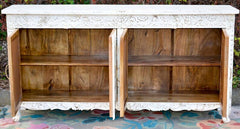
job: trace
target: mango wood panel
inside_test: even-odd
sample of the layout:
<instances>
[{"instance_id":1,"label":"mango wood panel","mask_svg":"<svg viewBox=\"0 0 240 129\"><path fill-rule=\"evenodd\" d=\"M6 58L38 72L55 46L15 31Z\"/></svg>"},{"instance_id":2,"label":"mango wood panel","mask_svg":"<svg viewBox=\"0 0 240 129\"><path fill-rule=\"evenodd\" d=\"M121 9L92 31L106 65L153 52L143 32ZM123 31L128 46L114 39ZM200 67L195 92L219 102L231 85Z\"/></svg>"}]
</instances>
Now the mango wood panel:
<instances>
[{"instance_id":1,"label":"mango wood panel","mask_svg":"<svg viewBox=\"0 0 240 129\"><path fill-rule=\"evenodd\" d=\"M219 80L220 76L219 72L219 67L173 67L173 81L172 86L173 84L173 90L218 90L219 88Z\"/></svg>"},{"instance_id":2,"label":"mango wood panel","mask_svg":"<svg viewBox=\"0 0 240 129\"><path fill-rule=\"evenodd\" d=\"M21 82L20 77L20 43L19 30L16 30L13 34L8 37L8 44L9 68L9 78L10 76L9 80L10 84L11 102L11 113L13 117L15 116L21 102L22 96L22 90L20 82Z\"/></svg>"},{"instance_id":3,"label":"mango wood panel","mask_svg":"<svg viewBox=\"0 0 240 129\"><path fill-rule=\"evenodd\" d=\"M177 29L175 30L174 31L174 42L173 55L176 56L220 56L221 48L221 33L220 29Z\"/></svg>"},{"instance_id":4,"label":"mango wood panel","mask_svg":"<svg viewBox=\"0 0 240 129\"><path fill-rule=\"evenodd\" d=\"M128 34L128 55L131 56L150 55L171 55L171 29L129 29Z\"/></svg>"},{"instance_id":5,"label":"mango wood panel","mask_svg":"<svg viewBox=\"0 0 240 129\"><path fill-rule=\"evenodd\" d=\"M128 102L219 102L219 93L216 91L210 91L207 90L203 91L179 91L175 92L175 91L168 93L169 92L159 91L130 91L129 93Z\"/></svg>"},{"instance_id":6,"label":"mango wood panel","mask_svg":"<svg viewBox=\"0 0 240 129\"><path fill-rule=\"evenodd\" d=\"M60 29L21 29L21 55L68 55L69 51L68 38L68 30Z\"/></svg>"},{"instance_id":7,"label":"mango wood panel","mask_svg":"<svg viewBox=\"0 0 240 129\"><path fill-rule=\"evenodd\" d=\"M128 66L220 66L220 56L183 56L131 56L127 57L129 58Z\"/></svg>"},{"instance_id":8,"label":"mango wood panel","mask_svg":"<svg viewBox=\"0 0 240 129\"><path fill-rule=\"evenodd\" d=\"M220 29L176 29L174 32L174 42L173 55L176 56L220 56L221 46L221 33ZM219 71L220 73L219 67L173 67L173 76L172 89L175 90L219 90Z\"/></svg>"},{"instance_id":9,"label":"mango wood panel","mask_svg":"<svg viewBox=\"0 0 240 129\"><path fill-rule=\"evenodd\" d=\"M102 92L94 91L66 91L54 91L36 90L32 91L28 90L24 90L26 91L23 91L23 101L33 101L42 102L40 101L47 102L108 102L109 96L108 91L100 91Z\"/></svg>"},{"instance_id":10,"label":"mango wood panel","mask_svg":"<svg viewBox=\"0 0 240 129\"><path fill-rule=\"evenodd\" d=\"M112 30L110 29L72 29L70 30L69 31L69 35L70 53L68 54L73 55L108 55L108 44L109 36Z\"/></svg>"},{"instance_id":11,"label":"mango wood panel","mask_svg":"<svg viewBox=\"0 0 240 129\"><path fill-rule=\"evenodd\" d=\"M107 56L58 56L54 55L56 56L21 56L21 61L20 65L55 65L76 66L107 66L109 65L108 58Z\"/></svg>"},{"instance_id":12,"label":"mango wood panel","mask_svg":"<svg viewBox=\"0 0 240 129\"><path fill-rule=\"evenodd\" d=\"M73 66L71 72L71 85L70 90L96 90L100 91L109 90L109 71L108 67L83 67L81 66L77 67Z\"/></svg>"},{"instance_id":13,"label":"mango wood panel","mask_svg":"<svg viewBox=\"0 0 240 129\"><path fill-rule=\"evenodd\" d=\"M134 60L136 58L132 58L133 56L139 58L150 56L152 56L161 58L161 56L171 56L172 52L171 53L172 47L172 30L170 29L129 29L128 34L128 48L129 64L128 65L136 64L136 62L140 61L138 60L134 62ZM128 67L128 89L131 90L159 90L168 91L170 84L171 79L170 78L170 74L171 68L169 67Z\"/></svg>"},{"instance_id":14,"label":"mango wood panel","mask_svg":"<svg viewBox=\"0 0 240 129\"><path fill-rule=\"evenodd\" d=\"M222 32L222 41L221 58L221 79L220 77L221 81L220 83L221 85L220 90L220 94L222 101L222 116L226 118L228 114L227 113L227 95L228 91L227 93L228 83L228 61L229 41L229 37L225 29L223 29Z\"/></svg>"},{"instance_id":15,"label":"mango wood panel","mask_svg":"<svg viewBox=\"0 0 240 129\"><path fill-rule=\"evenodd\" d=\"M21 66L21 70L22 82L23 90L69 90L69 77L68 70L69 72L69 67L65 66Z\"/></svg>"},{"instance_id":16,"label":"mango wood panel","mask_svg":"<svg viewBox=\"0 0 240 129\"><path fill-rule=\"evenodd\" d=\"M129 91L140 90L155 90L168 91L170 84L170 72L171 67L128 67L128 89Z\"/></svg>"}]
</instances>

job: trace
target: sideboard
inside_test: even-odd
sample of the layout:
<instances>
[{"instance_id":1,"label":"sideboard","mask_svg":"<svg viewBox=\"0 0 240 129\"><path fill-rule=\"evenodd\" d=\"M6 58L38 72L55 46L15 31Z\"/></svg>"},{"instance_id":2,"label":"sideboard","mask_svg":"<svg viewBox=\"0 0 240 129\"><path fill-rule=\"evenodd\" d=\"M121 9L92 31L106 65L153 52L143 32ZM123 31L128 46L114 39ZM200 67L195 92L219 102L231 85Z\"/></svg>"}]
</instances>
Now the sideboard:
<instances>
[{"instance_id":1,"label":"sideboard","mask_svg":"<svg viewBox=\"0 0 240 129\"><path fill-rule=\"evenodd\" d=\"M110 117L115 118L115 111L119 109L121 118L126 110L150 110L154 111L169 110L177 111L186 110L204 111L218 109L222 114L223 121L228 123L231 106L232 82L233 63L234 29L235 15L240 11L228 5L13 5L1 11L7 15L8 49L12 116L16 121L20 119L20 110L46 110L51 109L72 110L86 110L101 109L110 111Z\"/></svg>"}]
</instances>

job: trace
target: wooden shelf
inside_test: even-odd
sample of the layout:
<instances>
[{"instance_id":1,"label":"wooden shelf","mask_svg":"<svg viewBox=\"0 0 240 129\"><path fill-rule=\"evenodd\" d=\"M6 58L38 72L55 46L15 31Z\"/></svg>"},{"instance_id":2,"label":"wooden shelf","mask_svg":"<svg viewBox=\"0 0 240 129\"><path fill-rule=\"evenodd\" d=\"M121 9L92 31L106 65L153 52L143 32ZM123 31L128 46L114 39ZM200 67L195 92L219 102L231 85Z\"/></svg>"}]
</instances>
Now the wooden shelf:
<instances>
[{"instance_id":1,"label":"wooden shelf","mask_svg":"<svg viewBox=\"0 0 240 129\"><path fill-rule=\"evenodd\" d=\"M161 91L128 91L128 97L127 101L130 102L219 102L219 92L217 91L175 91L171 93Z\"/></svg>"},{"instance_id":2,"label":"wooden shelf","mask_svg":"<svg viewBox=\"0 0 240 129\"><path fill-rule=\"evenodd\" d=\"M108 66L109 64L108 60L108 56L21 56L21 61L20 65L56 65L73 66Z\"/></svg>"},{"instance_id":3,"label":"wooden shelf","mask_svg":"<svg viewBox=\"0 0 240 129\"><path fill-rule=\"evenodd\" d=\"M128 66L220 66L220 57L216 56L206 56L208 57L200 56L130 56L128 60Z\"/></svg>"},{"instance_id":4,"label":"wooden shelf","mask_svg":"<svg viewBox=\"0 0 240 129\"><path fill-rule=\"evenodd\" d=\"M109 102L109 96L108 91L53 91L35 90L24 90L23 92L23 96L22 101L34 101L39 102L37 101L55 102Z\"/></svg>"}]
</instances>

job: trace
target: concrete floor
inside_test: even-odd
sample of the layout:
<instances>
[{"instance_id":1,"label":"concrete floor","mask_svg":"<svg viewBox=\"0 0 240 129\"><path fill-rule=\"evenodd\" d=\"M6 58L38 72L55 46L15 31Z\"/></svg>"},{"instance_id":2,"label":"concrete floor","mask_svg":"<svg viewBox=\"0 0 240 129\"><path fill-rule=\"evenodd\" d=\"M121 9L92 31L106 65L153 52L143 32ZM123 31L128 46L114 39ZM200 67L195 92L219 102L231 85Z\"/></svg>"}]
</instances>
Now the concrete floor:
<instances>
[{"instance_id":1,"label":"concrete floor","mask_svg":"<svg viewBox=\"0 0 240 129\"><path fill-rule=\"evenodd\" d=\"M0 90L0 106L10 105L10 94L9 90L5 89L4 90Z\"/></svg>"}]
</instances>

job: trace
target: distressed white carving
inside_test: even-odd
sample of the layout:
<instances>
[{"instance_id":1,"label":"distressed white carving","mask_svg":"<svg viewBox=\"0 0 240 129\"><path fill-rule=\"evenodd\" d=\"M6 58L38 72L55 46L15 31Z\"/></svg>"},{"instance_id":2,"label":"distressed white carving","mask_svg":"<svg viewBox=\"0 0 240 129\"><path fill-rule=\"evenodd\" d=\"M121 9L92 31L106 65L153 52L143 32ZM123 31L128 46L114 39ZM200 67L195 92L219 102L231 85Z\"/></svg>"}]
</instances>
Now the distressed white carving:
<instances>
[{"instance_id":1,"label":"distressed white carving","mask_svg":"<svg viewBox=\"0 0 240 129\"><path fill-rule=\"evenodd\" d=\"M207 111L219 108L221 107L221 104L219 103L190 103L172 102L127 102L126 105L126 109L134 111L142 110L147 109L145 110L157 111L166 110L170 110L177 111L186 110L191 111L189 110L200 111Z\"/></svg>"},{"instance_id":2,"label":"distressed white carving","mask_svg":"<svg viewBox=\"0 0 240 129\"><path fill-rule=\"evenodd\" d=\"M21 106L21 110L27 110L25 109L34 110L55 110L53 109L68 110L70 109L75 110L89 110L98 109L105 110L109 110L109 103L107 102L22 102Z\"/></svg>"},{"instance_id":3,"label":"distressed white carving","mask_svg":"<svg viewBox=\"0 0 240 129\"><path fill-rule=\"evenodd\" d=\"M90 16L68 15L64 16L54 15L7 15L7 20L8 34L11 34L15 28L229 28L231 23L234 19L234 15L174 15L170 15L140 16Z\"/></svg>"}]
</instances>

